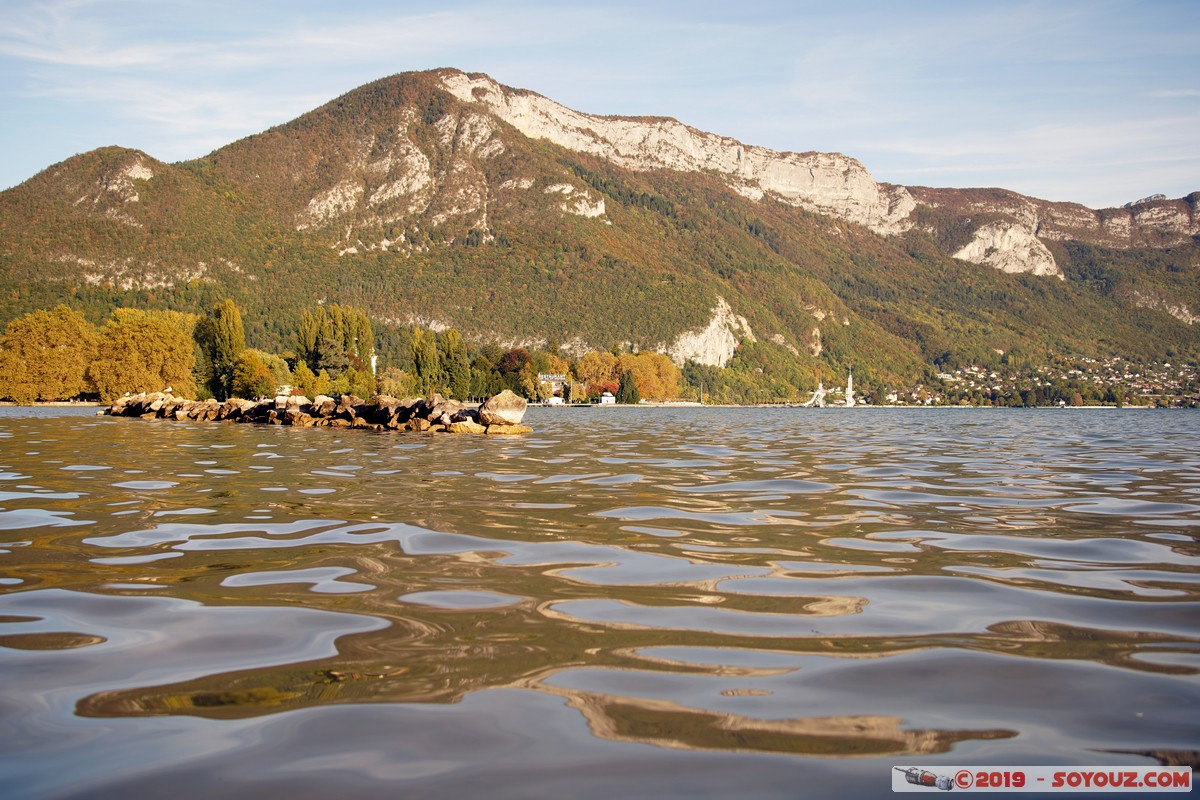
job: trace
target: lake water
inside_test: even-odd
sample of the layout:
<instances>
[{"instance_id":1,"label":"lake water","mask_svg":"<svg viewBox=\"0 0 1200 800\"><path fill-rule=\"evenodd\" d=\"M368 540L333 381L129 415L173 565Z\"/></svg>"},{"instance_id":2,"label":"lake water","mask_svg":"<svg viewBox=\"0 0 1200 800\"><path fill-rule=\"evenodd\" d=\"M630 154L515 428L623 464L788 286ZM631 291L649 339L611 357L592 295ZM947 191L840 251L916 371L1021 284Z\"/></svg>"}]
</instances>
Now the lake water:
<instances>
[{"instance_id":1,"label":"lake water","mask_svg":"<svg viewBox=\"0 0 1200 800\"><path fill-rule=\"evenodd\" d=\"M0 787L4 798L344 798L688 798L877 797L889 794L893 765L1139 765L1196 760L1200 739L1200 414L1185 411L680 409L530 410L535 433L517 439L96 418L93 409L0 410Z\"/></svg>"}]
</instances>

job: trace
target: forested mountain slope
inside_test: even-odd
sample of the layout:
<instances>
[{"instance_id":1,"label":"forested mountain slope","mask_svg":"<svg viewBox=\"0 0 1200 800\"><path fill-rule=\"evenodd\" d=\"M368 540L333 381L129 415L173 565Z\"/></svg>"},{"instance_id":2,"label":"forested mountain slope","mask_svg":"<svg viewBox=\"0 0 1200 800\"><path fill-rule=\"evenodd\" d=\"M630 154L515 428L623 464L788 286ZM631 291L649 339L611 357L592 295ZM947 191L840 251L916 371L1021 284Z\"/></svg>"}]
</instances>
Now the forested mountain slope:
<instances>
[{"instance_id":1,"label":"forested mountain slope","mask_svg":"<svg viewBox=\"0 0 1200 800\"><path fill-rule=\"evenodd\" d=\"M567 351L614 347L661 350L677 360L723 365L738 351L773 380L796 389L854 367L856 379L911 382L948 364L987 363L1015 351L1035 360L1051 353L1097 357L1119 354L1142 360L1195 359L1200 355L1200 246L1197 242L1196 193L1182 200L1150 199L1127 208L1095 211L994 190L935 189L881 185L855 160L836 154L773 153L663 119L589 117L533 93L500 86L485 76L443 70L398 75L363 86L301 117L190 162L169 165L137 151L113 147L75 156L0 195L0 323L32 309L68 302L96 321L117 305L200 311L229 296L244 310L249 342L265 349L288 350L301 312L320 302L364 307L378 326L456 327L469 339L507 344L559 342Z\"/></svg>"}]
</instances>

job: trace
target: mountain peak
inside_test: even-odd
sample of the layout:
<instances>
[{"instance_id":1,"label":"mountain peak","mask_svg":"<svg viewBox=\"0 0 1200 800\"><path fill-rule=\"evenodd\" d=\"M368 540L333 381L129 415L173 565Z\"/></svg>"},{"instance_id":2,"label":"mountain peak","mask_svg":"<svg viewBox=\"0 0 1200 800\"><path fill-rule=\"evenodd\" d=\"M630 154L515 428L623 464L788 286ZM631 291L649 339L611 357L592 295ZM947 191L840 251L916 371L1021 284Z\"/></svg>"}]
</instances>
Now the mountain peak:
<instances>
[{"instance_id":1,"label":"mountain peak","mask_svg":"<svg viewBox=\"0 0 1200 800\"><path fill-rule=\"evenodd\" d=\"M472 338L528 346L553 337L583 348L657 349L704 364L740 363L749 370L791 370L784 382L797 387L818 371L874 362L877 374L912 377L936 358L986 358L1035 342L1064 342L1084 353L1111 345L1129 351L1161 335L1186 352L1194 347L1193 323L1200 303L1194 268L1197 194L1188 200L1155 199L1099 213L1075 204L1050 203L1002 189L940 189L882 185L857 160L838 153L780 152L702 131L669 117L597 116L575 111L532 91L504 86L486 75L445 68L392 75L362 86L292 120L183 164L167 165L137 150L110 146L66 160L0 196L0 269L14 309L52 305L65 292L95 305L164 302L174 308L200 309L217 291L262 311L267 342L279 342L300 309L316 300L361 305L387 324L456 327ZM1013 279L1008 271L1056 279Z\"/></svg>"}]
</instances>

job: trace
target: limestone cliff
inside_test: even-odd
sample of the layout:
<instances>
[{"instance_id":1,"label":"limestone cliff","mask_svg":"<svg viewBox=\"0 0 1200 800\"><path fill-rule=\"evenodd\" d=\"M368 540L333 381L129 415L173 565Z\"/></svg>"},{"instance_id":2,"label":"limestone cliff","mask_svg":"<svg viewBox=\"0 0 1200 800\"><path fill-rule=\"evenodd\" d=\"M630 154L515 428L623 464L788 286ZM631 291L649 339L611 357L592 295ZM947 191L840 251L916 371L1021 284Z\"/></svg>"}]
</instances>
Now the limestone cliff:
<instances>
[{"instance_id":1,"label":"limestone cliff","mask_svg":"<svg viewBox=\"0 0 1200 800\"><path fill-rule=\"evenodd\" d=\"M895 234L909 228L908 216L916 205L906 188L878 184L860 162L840 154L808 153L782 153L691 128L670 118L599 117L574 111L535 93L504 87L488 77L447 70L440 73L443 86L461 101L479 104L530 138L547 140L566 148L595 155L627 168L641 170L665 168L683 171L712 171L722 175L733 189L756 201L769 194L789 204L861 224L883 234Z\"/></svg>"},{"instance_id":2,"label":"limestone cliff","mask_svg":"<svg viewBox=\"0 0 1200 800\"><path fill-rule=\"evenodd\" d=\"M746 317L736 315L724 297L718 297L710 323L703 329L685 332L666 350L675 364L682 367L686 361L692 360L700 364L724 367L733 356L741 340L756 341Z\"/></svg>"},{"instance_id":3,"label":"limestone cliff","mask_svg":"<svg viewBox=\"0 0 1200 800\"><path fill-rule=\"evenodd\" d=\"M1078 204L1049 202L998 189L938 189L911 187L917 205L937 210L944 220L966 224L973 229L971 241L955 250L954 257L975 263L989 265L1006 272L1022 272L1062 278L1062 273L1043 241L1074 241L1116 249L1171 247L1185 243L1200 235L1200 218L1197 214L1200 191L1176 201L1157 196L1138 201L1117 209L1094 210Z\"/></svg>"},{"instance_id":4,"label":"limestone cliff","mask_svg":"<svg viewBox=\"0 0 1200 800\"><path fill-rule=\"evenodd\" d=\"M1037 238L1031 231L1018 224L992 223L977 229L971 242L954 253L954 257L974 263L987 265L1008 273L1031 273L1035 275L1049 275L1064 278L1049 250Z\"/></svg>"},{"instance_id":5,"label":"limestone cliff","mask_svg":"<svg viewBox=\"0 0 1200 800\"><path fill-rule=\"evenodd\" d=\"M569 149L594 155L633 170L667 169L716 173L734 190L755 201L770 196L788 204L865 226L882 235L896 235L911 229L919 205L947 207L971 226L971 241L959 247L954 257L1006 271L1062 278L1062 272L1044 241L1070 239L1115 248L1172 246L1200 234L1196 208L1200 192L1180 201L1154 196L1120 209L1094 210L1072 203L1053 203L998 190L944 190L894 186L877 182L859 161L837 153L791 153L747 145L730 138L698 130L671 118L596 116L574 111L534 92L503 86L485 75L443 69L437 73L442 86L461 101L477 104L531 138L547 140Z\"/></svg>"}]
</instances>

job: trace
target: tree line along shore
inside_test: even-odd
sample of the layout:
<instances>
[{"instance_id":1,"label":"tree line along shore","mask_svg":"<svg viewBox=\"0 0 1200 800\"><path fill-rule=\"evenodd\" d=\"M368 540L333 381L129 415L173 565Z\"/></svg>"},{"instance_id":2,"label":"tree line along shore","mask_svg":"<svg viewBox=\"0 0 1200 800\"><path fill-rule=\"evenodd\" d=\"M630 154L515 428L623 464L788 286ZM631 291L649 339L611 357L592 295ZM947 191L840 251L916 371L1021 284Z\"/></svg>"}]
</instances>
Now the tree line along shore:
<instances>
[{"instance_id":1,"label":"tree line along shore","mask_svg":"<svg viewBox=\"0 0 1200 800\"><path fill-rule=\"evenodd\" d=\"M297 326L294 351L274 354L248 347L239 308L227 299L204 316L163 310L118 309L97 329L81 313L66 306L32 312L11 321L0 338L0 399L21 404L85 400L109 403L129 393L166 392L177 398L224 401L233 398L272 398L281 393L300 396L429 397L436 393L460 400L491 398L506 389L535 403L556 395L568 402L594 402L606 392L629 404L644 398L665 401L681 397L680 370L663 354L590 351L573 360L556 351L483 345L469 346L455 328L436 332L415 326L405 332L404 360L398 365L379 364L375 344L375 327L363 311L349 307L320 305L303 314Z\"/></svg>"},{"instance_id":2,"label":"tree line along shore","mask_svg":"<svg viewBox=\"0 0 1200 800\"><path fill-rule=\"evenodd\" d=\"M0 336L0 400L21 404L75 401L111 402L128 393L164 391L186 399L272 398L281 393L301 396L428 397L435 393L461 400L481 401L506 389L535 403L555 398L567 404L596 403L607 394L619 404L688 402L732 406L783 405L804 401L822 378L821 373L780 379L776 366L752 343L744 343L726 369L688 361L681 369L662 353L625 351L619 346L571 356L553 340L540 349L468 342L455 330L380 326L358 308L320 304L302 314L295 327L293 349L278 354L248 347L240 309L228 299L201 315L175 311L118 308L97 328L79 311L65 306L32 312L12 320ZM991 367L946 368L909 387L892 387L878 381L858 381L860 399L871 405L1003 406L1200 405L1200 373L1190 364L1139 365L1121 360L1065 359L1043 363L1013 352Z\"/></svg>"}]
</instances>

